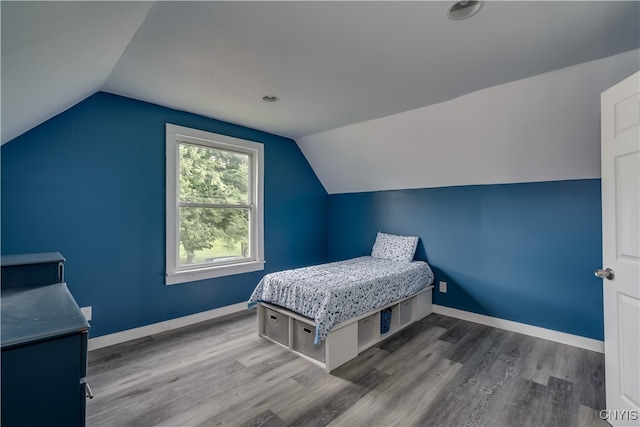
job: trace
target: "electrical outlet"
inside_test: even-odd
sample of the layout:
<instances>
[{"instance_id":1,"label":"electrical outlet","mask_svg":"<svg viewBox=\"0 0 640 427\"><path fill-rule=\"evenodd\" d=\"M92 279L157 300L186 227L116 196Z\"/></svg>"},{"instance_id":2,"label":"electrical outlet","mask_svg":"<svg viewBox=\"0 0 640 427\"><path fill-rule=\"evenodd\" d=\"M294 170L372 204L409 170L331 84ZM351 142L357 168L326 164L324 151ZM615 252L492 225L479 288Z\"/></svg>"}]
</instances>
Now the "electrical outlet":
<instances>
[{"instance_id":1,"label":"electrical outlet","mask_svg":"<svg viewBox=\"0 0 640 427\"><path fill-rule=\"evenodd\" d=\"M447 282L441 281L439 283L439 292L443 293L447 293Z\"/></svg>"},{"instance_id":2,"label":"electrical outlet","mask_svg":"<svg viewBox=\"0 0 640 427\"><path fill-rule=\"evenodd\" d=\"M81 310L87 321L91 321L92 319L92 306L87 306L89 307L82 307Z\"/></svg>"}]
</instances>

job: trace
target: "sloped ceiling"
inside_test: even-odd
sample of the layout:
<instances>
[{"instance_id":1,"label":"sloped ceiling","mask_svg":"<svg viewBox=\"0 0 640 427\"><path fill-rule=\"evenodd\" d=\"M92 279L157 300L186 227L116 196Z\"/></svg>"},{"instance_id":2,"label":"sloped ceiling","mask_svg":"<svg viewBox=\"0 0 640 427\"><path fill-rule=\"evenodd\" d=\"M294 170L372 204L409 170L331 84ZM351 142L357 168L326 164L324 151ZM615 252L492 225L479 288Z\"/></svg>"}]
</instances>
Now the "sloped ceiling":
<instances>
[{"instance_id":1,"label":"sloped ceiling","mask_svg":"<svg viewBox=\"0 0 640 427\"><path fill-rule=\"evenodd\" d=\"M602 92L640 69L640 51L635 50L476 91L448 101L299 138L295 140L329 194L401 189L532 182L596 179L601 177L600 98Z\"/></svg>"},{"instance_id":2,"label":"sloped ceiling","mask_svg":"<svg viewBox=\"0 0 640 427\"><path fill-rule=\"evenodd\" d=\"M102 88L108 76L139 28L152 3L118 2L12 2L2 1L0 5L1 17L1 136L3 144L73 105Z\"/></svg>"},{"instance_id":3,"label":"sloped ceiling","mask_svg":"<svg viewBox=\"0 0 640 427\"><path fill-rule=\"evenodd\" d=\"M101 90L208 116L286 136L296 138L449 100L470 92L637 48L640 43L638 2L589 1L585 2L486 2L479 14L466 21L450 21L445 15L449 2L12 2L2 1L2 143L6 142L97 91ZM269 104L260 99L269 93L280 97L280 102Z\"/></svg>"}]
</instances>

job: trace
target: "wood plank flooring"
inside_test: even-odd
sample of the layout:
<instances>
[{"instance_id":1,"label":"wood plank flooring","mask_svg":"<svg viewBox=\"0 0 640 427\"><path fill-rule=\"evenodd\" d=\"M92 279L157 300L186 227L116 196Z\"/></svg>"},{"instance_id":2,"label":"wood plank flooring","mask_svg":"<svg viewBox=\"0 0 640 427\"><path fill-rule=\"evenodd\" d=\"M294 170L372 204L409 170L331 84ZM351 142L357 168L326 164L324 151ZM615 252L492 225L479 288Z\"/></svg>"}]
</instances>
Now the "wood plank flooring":
<instances>
[{"instance_id":1,"label":"wood plank flooring","mask_svg":"<svg viewBox=\"0 0 640 427\"><path fill-rule=\"evenodd\" d=\"M316 365L257 335L255 311L225 320L205 323L89 352L88 379L96 398L87 402L87 426L94 426L493 426L609 426L597 416L605 406L604 383L604 356L598 353L444 316L433 314L365 352L329 375Z\"/></svg>"}]
</instances>

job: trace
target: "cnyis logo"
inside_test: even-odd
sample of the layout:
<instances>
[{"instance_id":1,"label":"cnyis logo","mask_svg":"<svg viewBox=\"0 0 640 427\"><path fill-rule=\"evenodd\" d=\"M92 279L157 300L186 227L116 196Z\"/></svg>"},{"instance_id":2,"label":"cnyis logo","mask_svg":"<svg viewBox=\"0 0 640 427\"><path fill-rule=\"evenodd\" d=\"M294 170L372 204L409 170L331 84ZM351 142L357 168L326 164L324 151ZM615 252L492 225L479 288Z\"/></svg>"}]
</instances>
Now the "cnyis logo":
<instances>
[{"instance_id":1,"label":"cnyis logo","mask_svg":"<svg viewBox=\"0 0 640 427\"><path fill-rule=\"evenodd\" d=\"M639 419L638 412L637 410L601 410L599 413L599 417L604 420L629 420L633 421Z\"/></svg>"}]
</instances>

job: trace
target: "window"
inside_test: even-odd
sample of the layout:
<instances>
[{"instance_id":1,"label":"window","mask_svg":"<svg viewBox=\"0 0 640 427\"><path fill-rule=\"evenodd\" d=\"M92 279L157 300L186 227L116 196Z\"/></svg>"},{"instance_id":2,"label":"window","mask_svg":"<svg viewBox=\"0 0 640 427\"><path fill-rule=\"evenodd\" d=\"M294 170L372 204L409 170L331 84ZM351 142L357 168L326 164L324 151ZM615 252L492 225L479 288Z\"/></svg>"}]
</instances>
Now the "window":
<instances>
[{"instance_id":1,"label":"window","mask_svg":"<svg viewBox=\"0 0 640 427\"><path fill-rule=\"evenodd\" d=\"M261 270L264 268L263 251L263 150L262 144L217 134L166 124L166 285Z\"/></svg>"}]
</instances>

